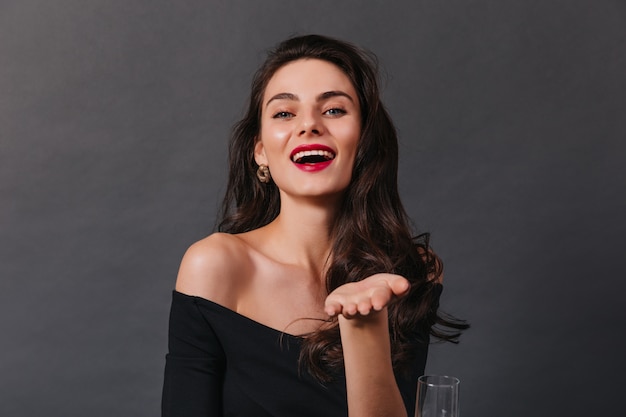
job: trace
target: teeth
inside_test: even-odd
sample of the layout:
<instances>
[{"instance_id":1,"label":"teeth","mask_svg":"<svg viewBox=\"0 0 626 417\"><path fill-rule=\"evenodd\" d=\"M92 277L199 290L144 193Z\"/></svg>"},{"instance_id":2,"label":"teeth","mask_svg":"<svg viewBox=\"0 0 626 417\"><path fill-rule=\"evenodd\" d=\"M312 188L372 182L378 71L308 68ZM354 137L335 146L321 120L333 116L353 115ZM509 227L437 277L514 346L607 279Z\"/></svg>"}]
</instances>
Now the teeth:
<instances>
[{"instance_id":1,"label":"teeth","mask_svg":"<svg viewBox=\"0 0 626 417\"><path fill-rule=\"evenodd\" d=\"M297 153L292 156L292 161L295 162L306 156L322 156L329 160L330 160L334 159L335 155L331 152L324 150L312 150L308 151L302 151Z\"/></svg>"}]
</instances>

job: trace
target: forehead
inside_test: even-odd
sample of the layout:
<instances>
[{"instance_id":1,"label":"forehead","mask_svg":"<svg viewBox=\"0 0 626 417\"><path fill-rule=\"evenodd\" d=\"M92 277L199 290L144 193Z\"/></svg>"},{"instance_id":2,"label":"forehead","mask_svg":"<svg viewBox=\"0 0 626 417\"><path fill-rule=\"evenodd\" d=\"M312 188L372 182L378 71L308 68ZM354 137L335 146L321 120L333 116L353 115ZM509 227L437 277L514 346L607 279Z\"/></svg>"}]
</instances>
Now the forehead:
<instances>
[{"instance_id":1,"label":"forehead","mask_svg":"<svg viewBox=\"0 0 626 417\"><path fill-rule=\"evenodd\" d=\"M356 103L357 98L355 89L351 81L345 73L336 65L326 61L317 59L300 59L288 63L278 69L270 79L266 87L263 100L264 104L271 97L276 94L283 93L292 93L302 97L311 94L315 95L329 91L342 91L350 95Z\"/></svg>"}]
</instances>

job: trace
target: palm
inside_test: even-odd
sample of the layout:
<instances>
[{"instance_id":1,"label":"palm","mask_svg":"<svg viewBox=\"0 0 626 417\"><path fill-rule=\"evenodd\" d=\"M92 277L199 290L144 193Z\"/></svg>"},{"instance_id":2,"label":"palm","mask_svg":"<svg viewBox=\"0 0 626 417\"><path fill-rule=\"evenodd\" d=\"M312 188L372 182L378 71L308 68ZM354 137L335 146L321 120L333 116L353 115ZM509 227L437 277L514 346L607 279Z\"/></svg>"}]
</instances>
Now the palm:
<instances>
[{"instance_id":1,"label":"palm","mask_svg":"<svg viewBox=\"0 0 626 417\"><path fill-rule=\"evenodd\" d=\"M325 311L331 316L341 314L346 318L350 318L360 315L368 315L372 310L379 311L388 305L394 296L399 296L405 293L409 287L408 281L404 278L398 275L382 273L371 276L361 281L344 284L333 291L327 298L325 304Z\"/></svg>"}]
</instances>

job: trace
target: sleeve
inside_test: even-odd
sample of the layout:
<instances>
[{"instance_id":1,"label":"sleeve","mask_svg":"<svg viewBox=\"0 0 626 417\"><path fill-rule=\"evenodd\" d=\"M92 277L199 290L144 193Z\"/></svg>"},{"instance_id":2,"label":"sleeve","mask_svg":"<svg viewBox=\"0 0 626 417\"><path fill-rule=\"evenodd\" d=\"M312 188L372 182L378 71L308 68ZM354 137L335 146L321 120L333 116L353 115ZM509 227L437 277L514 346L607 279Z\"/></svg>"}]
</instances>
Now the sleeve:
<instances>
[{"instance_id":1,"label":"sleeve","mask_svg":"<svg viewBox=\"0 0 626 417\"><path fill-rule=\"evenodd\" d=\"M209 417L222 415L221 397L223 374L225 366L225 356L219 340L210 324L199 311L195 297L188 296L174 291L171 306L169 328L169 338L168 342L169 352L166 356L165 372L162 399L162 417Z\"/></svg>"}]
</instances>

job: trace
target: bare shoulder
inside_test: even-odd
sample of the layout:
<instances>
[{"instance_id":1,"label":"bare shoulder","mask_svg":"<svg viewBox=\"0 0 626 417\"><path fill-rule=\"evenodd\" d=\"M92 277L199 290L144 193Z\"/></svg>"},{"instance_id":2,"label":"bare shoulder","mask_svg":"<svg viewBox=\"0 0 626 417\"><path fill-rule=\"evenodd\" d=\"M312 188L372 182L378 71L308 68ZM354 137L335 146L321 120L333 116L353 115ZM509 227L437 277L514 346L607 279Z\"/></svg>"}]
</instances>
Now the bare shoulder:
<instances>
[{"instance_id":1,"label":"bare shoulder","mask_svg":"<svg viewBox=\"0 0 626 417\"><path fill-rule=\"evenodd\" d=\"M193 244L186 252L181 263L176 284L176 290L185 294L203 297L229 308L234 308L237 301L237 290L248 273L250 263L249 254L241 240L232 235L223 233L215 233Z\"/></svg>"}]
</instances>

